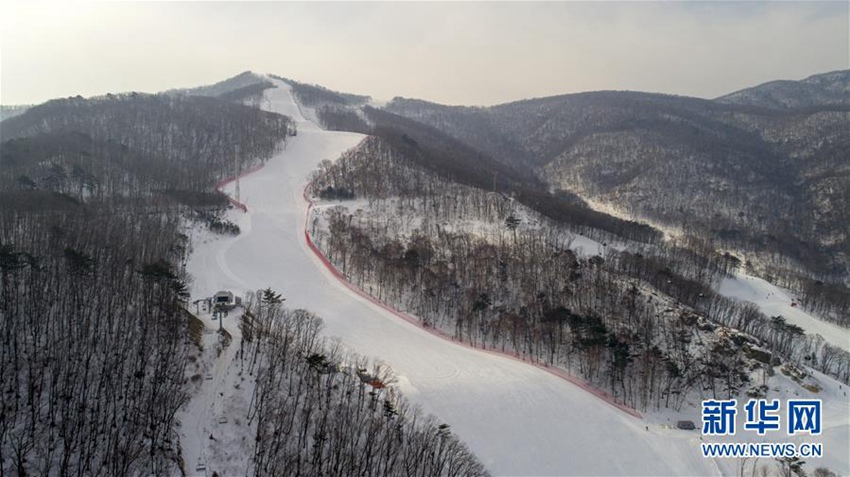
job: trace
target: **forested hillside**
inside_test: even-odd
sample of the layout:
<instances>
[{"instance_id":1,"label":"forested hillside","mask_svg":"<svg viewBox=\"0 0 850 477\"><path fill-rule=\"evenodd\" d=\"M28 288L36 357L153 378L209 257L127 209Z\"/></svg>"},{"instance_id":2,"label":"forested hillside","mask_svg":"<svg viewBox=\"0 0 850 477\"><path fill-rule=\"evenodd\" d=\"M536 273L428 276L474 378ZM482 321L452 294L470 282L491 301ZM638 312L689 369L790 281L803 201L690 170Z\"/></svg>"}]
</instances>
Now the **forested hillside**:
<instances>
[{"instance_id":1,"label":"forested hillside","mask_svg":"<svg viewBox=\"0 0 850 477\"><path fill-rule=\"evenodd\" d=\"M217 98L225 101L248 104L258 106L263 96L263 91L274 86L271 82L266 78L250 71L246 71L235 76L211 85L182 89L172 89L162 93L168 96L203 96Z\"/></svg>"},{"instance_id":2,"label":"forested hillside","mask_svg":"<svg viewBox=\"0 0 850 477\"><path fill-rule=\"evenodd\" d=\"M773 109L769 102L751 104L728 97L721 101L628 92L596 92L529 100L486 108L450 107L398 98L388 105L387 110L427 123L507 164L527 164L552 187L567 190L618 210L625 216L656 222L679 233L709 237L717 247L754 254L764 273L769 267L794 269L801 266L821 279L838 280L845 276L850 240L844 226L849 216L846 155L850 147L850 113L841 92L847 89L846 71L811 78L800 84L816 84L834 94L820 100L800 98L796 108Z\"/></svg>"},{"instance_id":3,"label":"forested hillside","mask_svg":"<svg viewBox=\"0 0 850 477\"><path fill-rule=\"evenodd\" d=\"M611 394L616 400L639 409L680 408L691 393L705 397L731 397L743 392L760 393L758 380L777 363L808 364L846 383L850 377L850 356L846 351L828 344L779 317L766 317L753 306L730 301L712 291L718 281L741 266L734 257L707 251L701 253L664 244L640 245L592 227L555 221L504 195L456 183L422 165L410 151L375 135L334 163L325 162L311 183L311 193L326 200L344 200L321 206L309 229L332 262L356 284L374 296L418 316L425 326L438 328L460 341L568 370ZM602 255L585 255L573 244L588 240L576 233L610 244Z\"/></svg>"},{"instance_id":4,"label":"forested hillside","mask_svg":"<svg viewBox=\"0 0 850 477\"><path fill-rule=\"evenodd\" d=\"M410 160L450 181L503 194L520 202L548 217L559 222L603 230L631 240L647 243L655 243L661 239L661 233L649 226L632 221L624 220L592 210L576 195L562 192L550 193L544 182L537 178L528 168L521 165L503 163L430 126L390 113L372 108L365 108L365 112L372 125L372 134L379 137L399 151L403 151Z\"/></svg>"},{"instance_id":5,"label":"forested hillside","mask_svg":"<svg viewBox=\"0 0 850 477\"><path fill-rule=\"evenodd\" d=\"M850 105L850 70L844 70L815 75L800 81L779 80L770 82L722 96L716 100L725 103L758 106L776 108L803 108L836 105Z\"/></svg>"},{"instance_id":6,"label":"forested hillside","mask_svg":"<svg viewBox=\"0 0 850 477\"><path fill-rule=\"evenodd\" d=\"M235 173L237 167L245 168L272 155L281 141L293 128L287 118L244 106L204 97L174 97L130 93L89 99L73 98L54 100L32 108L22 115L3 121L0 133L3 143L3 167L7 172L24 181L17 172L57 166L71 173L76 165L80 170L77 175L92 175L92 193L103 194L96 182L110 182L128 178L127 170L144 168L149 179L146 183L148 189L178 189L207 190L214 181ZM120 151L120 160L112 163L112 151ZM114 185L115 192L129 193Z\"/></svg>"},{"instance_id":7,"label":"forested hillside","mask_svg":"<svg viewBox=\"0 0 850 477\"><path fill-rule=\"evenodd\" d=\"M191 399L202 349L198 320L187 311L188 289L184 263L192 249L188 228L207 228L206 234L238 234L241 230L225 217L230 201L213 187L224 178L260 164L279 151L296 129L290 118L244 106L271 84L249 82L255 77L243 75L216 85L168 95L120 94L88 99L79 97L50 101L2 123L0 158L0 322L5 344L0 351L0 381L4 398L0 410L0 475L186 475L196 464L183 461L177 413ZM255 475L279 475L280 471L300 475L487 475L482 465L450 431L448 426L420 413L389 387L375 388L376 379L391 385L391 369L377 364L372 379L365 380L368 362L321 338L321 321L306 311L285 311L270 291L247 301L243 326L247 359L255 393L248 421L256 426L249 471Z\"/></svg>"},{"instance_id":8,"label":"forested hillside","mask_svg":"<svg viewBox=\"0 0 850 477\"><path fill-rule=\"evenodd\" d=\"M187 250L186 237L179 234L180 219L175 208L162 208L139 202L120 204L82 204L70 198L37 210L21 210L4 200L0 213L0 272L2 276L2 298L0 307L4 344L0 353L0 380L3 394L0 425L3 474L30 475L119 475L146 474L167 475L175 471L174 412L189 398L183 388L183 369L187 361L186 318L179 303L187 298L184 281L179 275L179 265Z\"/></svg>"},{"instance_id":9,"label":"forested hillside","mask_svg":"<svg viewBox=\"0 0 850 477\"><path fill-rule=\"evenodd\" d=\"M258 476L299 475L427 476L488 476L483 466L458 438L451 433L450 426L423 414L395 391L392 370L381 362L356 356L344 349L345 345L322 337L322 320L307 311L283 309L278 295L268 289L250 296L242 325L245 372L257 378L248 422L256 420L257 429L250 474Z\"/></svg>"},{"instance_id":10,"label":"forested hillside","mask_svg":"<svg viewBox=\"0 0 850 477\"><path fill-rule=\"evenodd\" d=\"M175 436L175 412L188 400L184 371L190 350L183 302L189 297L181 267L191 246L183 231L187 220L204 218L211 227L221 222L214 218L229 205L224 197L211 191L212 184L235 171L234 149L245 167L268 158L291 131L288 118L206 98L172 98L134 93L90 99L72 98L48 102L3 122L0 154L0 262L2 285L0 316L4 337L0 365L3 398L0 437L3 473L22 475L172 475L179 472L179 448Z\"/></svg>"}]
</instances>

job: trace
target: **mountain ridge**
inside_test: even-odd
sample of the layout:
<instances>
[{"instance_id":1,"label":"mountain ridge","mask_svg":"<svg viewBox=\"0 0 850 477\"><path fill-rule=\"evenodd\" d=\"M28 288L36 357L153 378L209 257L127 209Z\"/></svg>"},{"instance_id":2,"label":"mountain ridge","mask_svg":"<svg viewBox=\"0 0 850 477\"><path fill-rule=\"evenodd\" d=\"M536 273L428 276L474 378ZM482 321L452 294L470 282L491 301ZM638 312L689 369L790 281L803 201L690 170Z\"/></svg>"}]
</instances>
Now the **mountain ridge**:
<instances>
[{"instance_id":1,"label":"mountain ridge","mask_svg":"<svg viewBox=\"0 0 850 477\"><path fill-rule=\"evenodd\" d=\"M812 75L802 80L775 80L727 94L716 98L715 101L729 103L758 105L770 107L785 108L800 107L800 99L795 100L794 96L804 96L808 101L808 105L816 104L825 106L831 104L850 105L850 70L837 70L829 72Z\"/></svg>"},{"instance_id":2,"label":"mountain ridge","mask_svg":"<svg viewBox=\"0 0 850 477\"><path fill-rule=\"evenodd\" d=\"M393 99L385 109L437 128L507 164L522 164L532 169L553 188L571 191L586 199L623 208L633 218L673 225L689 224L728 249L773 250L806 263L810 270L837 278L846 275L845 255L850 249L850 238L842 231L850 212L843 205L849 186L843 158L850 147L850 105L839 102L799 101L792 107L771 107L769 102L723 101L650 93L602 91L530 99L483 108L440 105L419 100ZM816 75L805 80L827 91L843 91L850 70ZM760 91L760 85L743 91Z\"/></svg>"}]
</instances>

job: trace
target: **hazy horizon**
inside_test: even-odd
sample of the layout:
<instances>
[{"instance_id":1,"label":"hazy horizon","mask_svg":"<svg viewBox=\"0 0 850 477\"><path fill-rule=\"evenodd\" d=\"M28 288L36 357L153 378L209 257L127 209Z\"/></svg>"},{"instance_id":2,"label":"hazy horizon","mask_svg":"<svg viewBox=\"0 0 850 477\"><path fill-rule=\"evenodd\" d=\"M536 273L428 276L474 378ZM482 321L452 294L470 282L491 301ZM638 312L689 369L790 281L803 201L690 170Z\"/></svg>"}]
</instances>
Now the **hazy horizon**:
<instances>
[{"instance_id":1,"label":"hazy horizon","mask_svg":"<svg viewBox=\"0 0 850 477\"><path fill-rule=\"evenodd\" d=\"M153 92L215 83L249 69L257 73L272 73L346 92L366 94L382 100L400 96L449 104L490 105L528 98L597 90L633 90L712 98L772 80L798 80L819 73L850 68L848 2L809 2L485 3L103 3L35 4L5 2L0 10L0 104L36 104L52 98L136 91Z\"/></svg>"}]
</instances>

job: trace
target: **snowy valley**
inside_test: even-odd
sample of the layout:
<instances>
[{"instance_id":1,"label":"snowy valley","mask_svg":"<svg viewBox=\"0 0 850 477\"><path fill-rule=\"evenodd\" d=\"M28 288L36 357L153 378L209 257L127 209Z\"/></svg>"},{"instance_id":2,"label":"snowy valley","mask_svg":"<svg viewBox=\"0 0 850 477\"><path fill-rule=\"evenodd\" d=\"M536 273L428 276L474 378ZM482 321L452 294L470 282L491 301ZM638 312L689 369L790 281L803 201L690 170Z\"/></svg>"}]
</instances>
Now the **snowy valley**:
<instances>
[{"instance_id":1,"label":"snowy valley","mask_svg":"<svg viewBox=\"0 0 850 477\"><path fill-rule=\"evenodd\" d=\"M629 414L604 401L619 401L603 391L602 400L595 392L605 384L588 384L575 369L565 369L574 382L557 377L557 364L525 356L539 368L508 358L520 354L516 348L464 341L444 330L435 334L433 323L423 325L410 295L381 296L379 283L364 280L361 269L348 270L329 248L328 215L337 205L351 207L337 217L392 230L395 237L407 239L428 229L433 233L467 232L505 244L515 239L503 221L510 215L520 219L519 235L548 220L497 193L492 199L479 199L493 207L494 219L484 221L451 215L440 220L417 216L416 197L341 201L307 198L303 189L318 167L327 168L349 149L364 145L364 136L323 130L305 118L286 84L276 79L277 89L269 90L266 106L295 118L299 133L280 154L260 170L240 179L240 196L249 212L232 211L231 217L244 232L238 238L204 242L194 253L187 270L197 278L193 290L202 297L224 288L245 292L269 286L287 296L286 306L313 310L324 319L327 334L361 355L379 357L397 374L397 389L448 424L465 441L493 474L602 475L622 473L649 475L701 475L735 473L734 463L707 460L698 455L697 434L669 428L679 419L699 420L698 399L704 392L690 392L674 410L654 407ZM826 396L831 422L846 422L849 408L842 398L846 387L816 372L810 379L822 390L816 394L780 374L763 380L769 395ZM597 241L569 230L550 233L560 238L562 247L586 259L605 255L605 249L626 250L630 245L609 234ZM843 448L846 438L847 425L831 428L825 439L830 447ZM328 269L304 239L306 230L342 276ZM617 434L604 450L594 447L602 428ZM658 305L672 316L683 311L662 294ZM632 457L614 462L602 458L613 446L621 446L616 455ZM745 288L731 286L724 280L721 293L732 296ZM826 468L840 469L845 464L839 453L836 460L824 462ZM841 334L832 333L830 343L840 347ZM312 183L306 195L317 195L321 188ZM372 300L384 302L402 313L377 305ZM235 185L229 184L225 190L233 195ZM342 177L353 177L351 168ZM659 296L650 288L645 292Z\"/></svg>"},{"instance_id":2,"label":"snowy valley","mask_svg":"<svg viewBox=\"0 0 850 477\"><path fill-rule=\"evenodd\" d=\"M836 267L816 276L809 262L734 240L713 241L605 213L592 186L580 194L550 187L540 176L575 179L566 162L591 163L634 138L575 143L581 146L538 170L490 153L525 148L495 130L461 126L518 114L548 101L486 109L451 109L398 98L381 109L367 96L346 94L276 76L247 72L213 85L148 95L135 93L49 101L3 120L0 206L0 316L5 342L0 359L2 410L0 475L424 475L624 475L663 476L850 475L850 336L846 316L848 291ZM749 399L821 399L823 430L817 435L789 436L786 427L766 435L738 432L736 442L822 443L825 455L807 460L706 458L700 444L730 440L702 433L702 401L738 399L737 426L744 427L744 403ZM833 131L841 113L819 115ZM775 279L782 270L793 271L793 278Z\"/></svg>"}]
</instances>

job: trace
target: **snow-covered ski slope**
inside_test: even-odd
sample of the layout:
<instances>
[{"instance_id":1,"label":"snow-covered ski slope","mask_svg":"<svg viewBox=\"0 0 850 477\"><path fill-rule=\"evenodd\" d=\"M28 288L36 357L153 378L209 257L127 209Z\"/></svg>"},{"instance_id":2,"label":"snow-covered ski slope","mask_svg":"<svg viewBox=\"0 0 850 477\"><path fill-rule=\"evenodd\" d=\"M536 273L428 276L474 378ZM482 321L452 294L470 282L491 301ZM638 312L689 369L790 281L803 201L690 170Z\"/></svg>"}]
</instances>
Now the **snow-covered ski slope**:
<instances>
[{"instance_id":1,"label":"snow-covered ski slope","mask_svg":"<svg viewBox=\"0 0 850 477\"><path fill-rule=\"evenodd\" d=\"M816 318L799 307L791 304L797 302L792 292L774 285L760 278L750 276L743 274L738 274L733 278L726 278L720 285L718 292L728 297L751 302L757 305L762 312L769 317L782 316L790 323L799 326L805 330L807 334L819 334L829 343L844 349L850 349L850 330L839 325Z\"/></svg>"},{"instance_id":2,"label":"snow-covered ski slope","mask_svg":"<svg viewBox=\"0 0 850 477\"><path fill-rule=\"evenodd\" d=\"M451 425L495 475L717 475L719 470L713 461L700 457L698 433L656 429L629 415L571 383L523 363L459 346L412 325L362 298L340 283L308 248L304 236L304 221L308 204L301 195L308 176L323 159L335 160L342 152L356 145L364 137L358 134L324 131L303 117L287 84L273 79L278 88L267 90L266 109L291 116L297 123L298 135L289 140L286 149L259 170L241 179L241 199L248 207L247 214L237 210L230 213L243 232L238 236L196 243L187 268L194 278L193 299L209 296L222 288L241 292L271 287L285 295L287 307L311 309L325 320L327 335L339 337L346 346L363 355L380 357L396 371L399 386L412 401ZM233 183L224 190L232 193Z\"/></svg>"}]
</instances>

